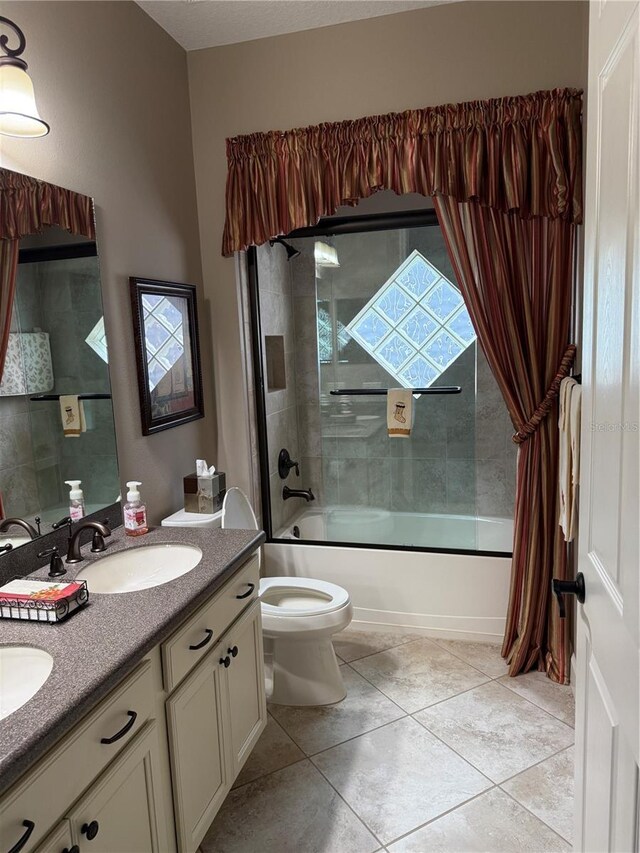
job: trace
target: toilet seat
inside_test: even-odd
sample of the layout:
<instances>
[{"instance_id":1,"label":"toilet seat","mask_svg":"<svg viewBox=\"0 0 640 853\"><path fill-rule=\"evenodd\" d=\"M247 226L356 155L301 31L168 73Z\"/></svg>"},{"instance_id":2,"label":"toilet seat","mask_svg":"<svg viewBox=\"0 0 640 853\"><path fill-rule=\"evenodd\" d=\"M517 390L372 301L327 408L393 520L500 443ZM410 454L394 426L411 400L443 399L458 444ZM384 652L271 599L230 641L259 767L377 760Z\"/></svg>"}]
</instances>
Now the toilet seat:
<instances>
[{"instance_id":1,"label":"toilet seat","mask_svg":"<svg viewBox=\"0 0 640 853\"><path fill-rule=\"evenodd\" d=\"M310 706L331 704L342 700L347 695L331 640L332 636L347 627L352 620L353 609L348 592L336 584L309 578L281 576L261 578L259 588L260 609L265 649L266 680L271 703L295 706ZM222 514L222 527L228 529L259 530L258 524L249 500L239 488L233 486L225 495Z\"/></svg>"},{"instance_id":2,"label":"toilet seat","mask_svg":"<svg viewBox=\"0 0 640 853\"><path fill-rule=\"evenodd\" d=\"M350 600L346 590L334 584L320 580L294 577L271 577L260 580L260 597L263 614L283 618L309 617L332 613L348 605Z\"/></svg>"}]
</instances>

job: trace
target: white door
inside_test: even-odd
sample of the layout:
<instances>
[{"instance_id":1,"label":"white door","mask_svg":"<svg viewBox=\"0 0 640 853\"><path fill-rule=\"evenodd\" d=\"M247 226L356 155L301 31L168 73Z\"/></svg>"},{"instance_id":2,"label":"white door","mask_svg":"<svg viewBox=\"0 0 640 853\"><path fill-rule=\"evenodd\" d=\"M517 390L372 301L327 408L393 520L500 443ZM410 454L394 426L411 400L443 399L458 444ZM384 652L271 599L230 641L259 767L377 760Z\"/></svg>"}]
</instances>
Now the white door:
<instances>
[{"instance_id":1,"label":"white door","mask_svg":"<svg viewBox=\"0 0 640 853\"><path fill-rule=\"evenodd\" d=\"M586 597L577 614L576 828L573 848L577 851L638 851L640 842L638 821L639 707L639 598L640 550L639 546L640 294L639 139L640 29L638 0L591 0L590 13L585 239L582 442L579 553L579 568L584 574Z\"/></svg>"}]
</instances>

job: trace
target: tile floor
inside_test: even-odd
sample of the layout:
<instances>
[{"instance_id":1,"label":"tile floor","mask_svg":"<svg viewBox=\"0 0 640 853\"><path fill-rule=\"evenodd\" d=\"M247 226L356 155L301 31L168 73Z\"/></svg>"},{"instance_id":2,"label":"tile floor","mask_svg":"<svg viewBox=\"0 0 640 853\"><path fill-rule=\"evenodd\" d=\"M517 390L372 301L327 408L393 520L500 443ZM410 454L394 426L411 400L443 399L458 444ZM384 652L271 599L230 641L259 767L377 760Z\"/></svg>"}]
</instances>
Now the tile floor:
<instances>
[{"instance_id":1,"label":"tile floor","mask_svg":"<svg viewBox=\"0 0 640 853\"><path fill-rule=\"evenodd\" d=\"M498 646L458 641L433 640L403 632L369 633L352 628L334 638L348 692L344 702L320 708L296 708L270 705L268 726L201 845L202 853L372 853L548 853L571 850L573 790L573 704L571 688L555 685L539 672L509 679Z\"/></svg>"}]
</instances>

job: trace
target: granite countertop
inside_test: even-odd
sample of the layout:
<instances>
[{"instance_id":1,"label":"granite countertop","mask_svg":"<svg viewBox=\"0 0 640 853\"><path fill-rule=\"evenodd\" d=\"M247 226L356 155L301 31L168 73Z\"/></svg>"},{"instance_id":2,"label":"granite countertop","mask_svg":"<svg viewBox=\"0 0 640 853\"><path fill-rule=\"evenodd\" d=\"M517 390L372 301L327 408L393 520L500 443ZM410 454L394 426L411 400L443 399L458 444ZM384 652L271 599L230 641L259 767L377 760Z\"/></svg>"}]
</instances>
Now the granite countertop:
<instances>
[{"instance_id":1,"label":"granite countertop","mask_svg":"<svg viewBox=\"0 0 640 853\"><path fill-rule=\"evenodd\" d=\"M67 574L60 581L71 580L90 564L112 553L145 545L172 542L199 546L203 553L201 562L185 575L154 588L122 594L98 594L90 592L90 603L61 623L52 624L0 619L0 644L33 646L48 651L54 659L52 672L42 688L23 706L0 722L0 795L16 781L130 672L148 652L165 639L244 563L264 540L264 532L241 530L165 528L158 527L141 537L126 537L123 527L116 529L106 541L108 549L101 554L91 554L87 544L82 549L83 563L66 566ZM46 578L48 568L37 570L32 576Z\"/></svg>"}]
</instances>

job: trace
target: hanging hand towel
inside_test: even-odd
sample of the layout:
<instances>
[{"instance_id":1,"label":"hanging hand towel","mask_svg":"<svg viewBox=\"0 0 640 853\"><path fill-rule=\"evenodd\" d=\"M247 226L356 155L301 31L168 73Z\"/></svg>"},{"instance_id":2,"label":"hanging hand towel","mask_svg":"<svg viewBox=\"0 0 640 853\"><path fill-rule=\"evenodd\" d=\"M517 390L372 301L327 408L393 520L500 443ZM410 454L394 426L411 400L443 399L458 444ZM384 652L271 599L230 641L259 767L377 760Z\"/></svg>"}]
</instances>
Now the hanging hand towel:
<instances>
[{"instance_id":1,"label":"hanging hand towel","mask_svg":"<svg viewBox=\"0 0 640 853\"><path fill-rule=\"evenodd\" d=\"M571 492L569 526L567 541L571 541L577 535L578 515L578 503L577 492L580 479L580 442L581 420L582 388L577 383L571 392L569 418L569 429L571 453L571 467L570 486Z\"/></svg>"},{"instance_id":2,"label":"hanging hand towel","mask_svg":"<svg viewBox=\"0 0 640 853\"><path fill-rule=\"evenodd\" d=\"M571 499L572 495L571 480L571 456L570 413L570 405L572 390L578 384L570 377L565 377L560 384L559 397L559 497L560 504L559 523L566 541L569 541L571 517Z\"/></svg>"},{"instance_id":3,"label":"hanging hand towel","mask_svg":"<svg viewBox=\"0 0 640 853\"><path fill-rule=\"evenodd\" d=\"M402 388L394 388L387 391L387 419L388 433L389 437L410 437L413 423L413 400L411 390Z\"/></svg>"},{"instance_id":4,"label":"hanging hand towel","mask_svg":"<svg viewBox=\"0 0 640 853\"><path fill-rule=\"evenodd\" d=\"M59 399L60 409L64 435L66 437L79 437L81 433L86 431L86 426L82 401L79 400L77 395L61 395Z\"/></svg>"}]
</instances>

